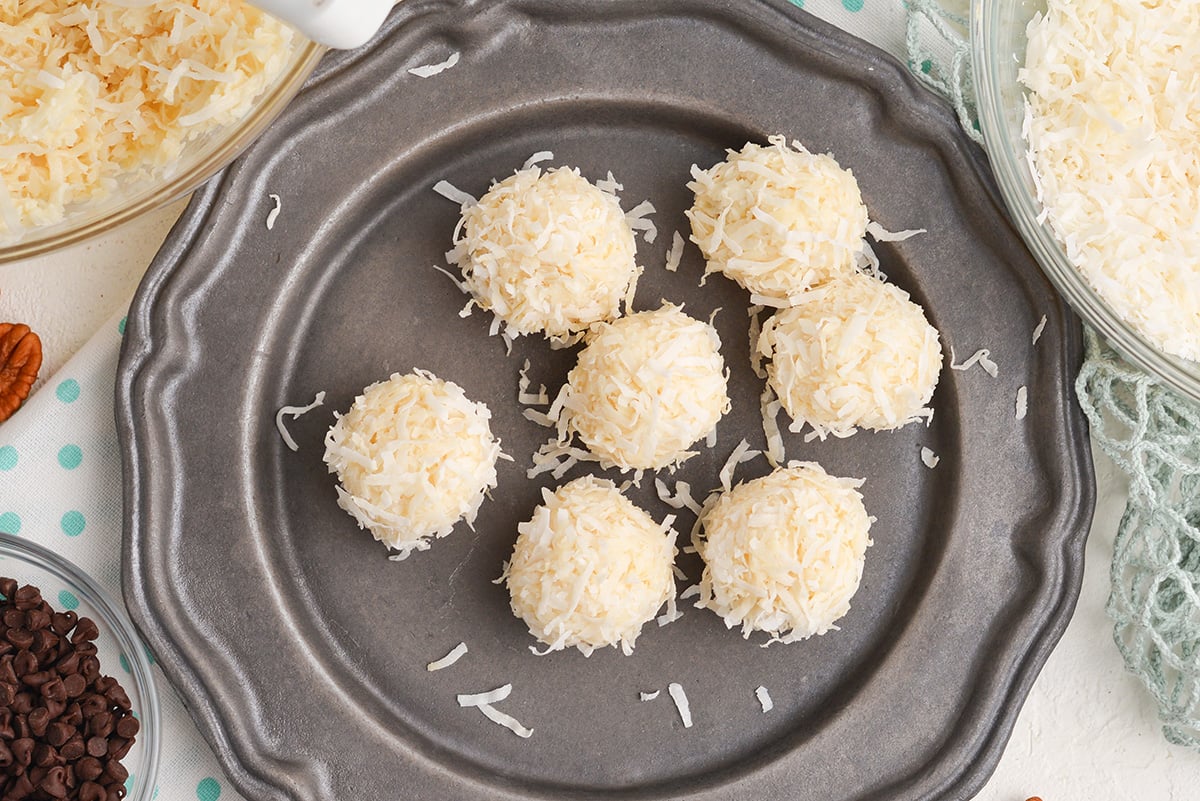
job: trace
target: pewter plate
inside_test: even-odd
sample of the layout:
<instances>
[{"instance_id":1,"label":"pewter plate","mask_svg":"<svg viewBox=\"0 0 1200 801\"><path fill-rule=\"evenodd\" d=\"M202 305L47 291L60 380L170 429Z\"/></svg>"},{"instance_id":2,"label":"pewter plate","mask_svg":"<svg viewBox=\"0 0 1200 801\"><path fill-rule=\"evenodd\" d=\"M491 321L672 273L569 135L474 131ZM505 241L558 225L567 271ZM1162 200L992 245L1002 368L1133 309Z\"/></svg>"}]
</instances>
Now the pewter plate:
<instances>
[{"instance_id":1,"label":"pewter plate","mask_svg":"<svg viewBox=\"0 0 1200 801\"><path fill-rule=\"evenodd\" d=\"M969 798L995 766L1023 698L1066 623L1077 595L1094 487L1084 427L1069 386L1080 357L1080 332L1003 215L981 152L961 136L951 115L887 56L822 24L785 2L492 0L458 3L405 0L369 52L328 60L296 102L244 156L198 193L148 272L130 314L117 382L126 489L125 588L131 612L240 790L259 800L754 799L758 801L922 801ZM888 229L927 228L929 233L877 248L888 278L914 295L960 358L987 346L1001 373L944 370L931 425L817 443L788 436L788 457L817 460L834 474L865 477L864 500L877 520L861 589L839 630L800 644L762 648L692 607L676 624L646 629L634 655L564 652L538 658L495 577L549 478L525 479L530 455L547 433L520 416L517 372L528 358L534 381L558 390L574 354L522 339L508 356L487 315L457 316L465 299L439 271L458 210L430 190L442 178L475 195L545 148L594 179L615 172L627 207L650 198L660 238L639 248L646 269L634 307L653 308L666 297L705 319L714 310L732 380L733 410L720 425L718 446L687 463L675 476L705 491L740 438L761 447L760 382L748 368L747 295L720 277L700 288L701 258L690 244L677 274L661 268L674 230L685 231L689 166L715 164L725 149L781 131L853 168L873 217ZM511 462L477 522L398 564L339 510L321 458L323 431L364 385L415 366L431 370L488 404ZM510 683L514 693L500 707L535 730L522 740L455 703L455 695ZM284 448L273 419L281 405L305 403L324 389L328 405L290 424L301 449ZM640 703L638 691L662 690L678 681L690 697L695 726L685 730L666 694ZM464 640L471 652L453 668L430 674L424 666ZM648 480L629 494L658 518L669 512ZM441 61L454 50L462 62L434 78L416 78L406 68ZM1029 387L1029 415L1015 419L1018 387ZM767 686L776 708L762 714L753 691ZM275 193L283 206L271 231L264 225ZM742 467L741 479L767 472L761 458ZM924 445L942 459L932 470L919 459ZM691 556L680 562L692 582L700 567ZM1044 314L1048 324L1036 347L1030 335Z\"/></svg>"}]
</instances>

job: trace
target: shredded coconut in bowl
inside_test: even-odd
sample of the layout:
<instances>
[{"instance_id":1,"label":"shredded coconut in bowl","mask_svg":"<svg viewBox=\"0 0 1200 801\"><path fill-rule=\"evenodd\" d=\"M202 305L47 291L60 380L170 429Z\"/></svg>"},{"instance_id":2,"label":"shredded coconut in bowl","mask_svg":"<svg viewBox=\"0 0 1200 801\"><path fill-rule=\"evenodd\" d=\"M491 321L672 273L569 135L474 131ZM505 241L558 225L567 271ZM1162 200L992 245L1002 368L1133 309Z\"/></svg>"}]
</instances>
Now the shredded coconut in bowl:
<instances>
[{"instance_id":1,"label":"shredded coconut in bowl","mask_svg":"<svg viewBox=\"0 0 1200 801\"><path fill-rule=\"evenodd\" d=\"M790 148L783 136L771 136L768 148L750 142L739 152L729 151L727 160L705 171L693 165L693 181L687 185L695 193L695 205L685 213L691 222L692 238L709 262L705 273L722 272L755 295L785 301L812 287L853 271L865 244L868 216L856 179L830 155L812 154L796 141Z\"/></svg>"},{"instance_id":2,"label":"shredded coconut in bowl","mask_svg":"<svg viewBox=\"0 0 1200 801\"><path fill-rule=\"evenodd\" d=\"M496 461L500 456L500 442L492 435L489 424L491 414L486 405L469 400L460 386L418 369L409 375L396 374L365 389L345 415L340 415L327 433L325 459L330 473L338 474L338 504L379 541L400 552L394 558L403 559L412 552L429 549L431 538L447 536L460 518L472 523L487 491L497 485Z\"/></svg>"},{"instance_id":3,"label":"shredded coconut in bowl","mask_svg":"<svg viewBox=\"0 0 1200 801\"><path fill-rule=\"evenodd\" d=\"M294 34L285 24L239 0L99 0L89 3L66 0L0 3L0 175L0 241L13 241L28 229L62 222L71 207L110 194L122 185L158 176L173 167L189 142L245 116L262 93L276 81L290 59Z\"/></svg>"},{"instance_id":4,"label":"shredded coconut in bowl","mask_svg":"<svg viewBox=\"0 0 1200 801\"><path fill-rule=\"evenodd\" d=\"M1200 361L1200 83L1200 5L1193 0L1134 2L1127 0L1048 0L1046 11L1030 20L1025 66L1018 75L1030 91L1024 130L1039 200L1044 204L1044 216L1064 246L1068 259L1113 310L1165 353Z\"/></svg>"},{"instance_id":5,"label":"shredded coconut in bowl","mask_svg":"<svg viewBox=\"0 0 1200 801\"><path fill-rule=\"evenodd\" d=\"M590 183L577 170L565 167L544 171L532 165L493 185L477 203L465 205L448 260L462 270L464 283L481 308L492 311L504 322L509 336L543 333L550 339L564 340L596 323L619 316L621 303L632 296L641 268L637 266L634 235L615 195Z\"/></svg>"},{"instance_id":6,"label":"shredded coconut in bowl","mask_svg":"<svg viewBox=\"0 0 1200 801\"><path fill-rule=\"evenodd\" d=\"M757 630L769 633L773 642L794 642L835 629L835 622L849 611L850 601L860 585L873 517L868 516L858 491L861 481L830 476L816 463L796 463L723 493L702 517L704 535L697 545L705 564L697 607L709 609L721 616L729 628L740 627L745 638Z\"/></svg>"},{"instance_id":7,"label":"shredded coconut in bowl","mask_svg":"<svg viewBox=\"0 0 1200 801\"><path fill-rule=\"evenodd\" d=\"M940 376L942 354L938 333L926 320L923 310L901 289L859 272L802 295L794 306L776 312L763 327L758 343L759 353L770 360L767 370L770 384L793 421L791 430L798 431L808 422L818 437L852 435L858 427L889 431L933 414L928 405Z\"/></svg>"},{"instance_id":8,"label":"shredded coconut in bowl","mask_svg":"<svg viewBox=\"0 0 1200 801\"><path fill-rule=\"evenodd\" d=\"M592 334L568 376L559 423L580 438L605 468L614 466L624 469L656 469L676 464L692 455L689 447L707 437L730 407L725 366L720 351L720 339L714 328L685 314L680 308L666 303L660 309L636 313L601 326Z\"/></svg>"},{"instance_id":9,"label":"shredded coconut in bowl","mask_svg":"<svg viewBox=\"0 0 1200 801\"><path fill-rule=\"evenodd\" d=\"M597 647L618 646L629 655L644 624L652 620L665 603L674 612L675 584L673 569L676 535L668 520L660 524L622 495L611 481L584 475L552 492L543 488L543 503L537 507L530 521L520 524L513 554L504 571L513 613L527 623L532 634L547 647L545 652L574 647L589 656Z\"/></svg>"}]
</instances>

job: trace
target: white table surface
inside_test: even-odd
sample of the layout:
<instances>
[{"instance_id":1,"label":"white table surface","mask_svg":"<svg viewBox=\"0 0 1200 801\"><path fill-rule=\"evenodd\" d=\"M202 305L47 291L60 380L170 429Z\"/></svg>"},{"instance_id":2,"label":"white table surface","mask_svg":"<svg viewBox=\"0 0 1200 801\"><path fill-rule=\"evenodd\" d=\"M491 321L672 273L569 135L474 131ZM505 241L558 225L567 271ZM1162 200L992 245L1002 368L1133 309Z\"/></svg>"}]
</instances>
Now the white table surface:
<instances>
[{"instance_id":1,"label":"white table surface","mask_svg":"<svg viewBox=\"0 0 1200 801\"><path fill-rule=\"evenodd\" d=\"M1096 453L1099 496L1094 525L1088 542L1083 590L1071 624L1036 683L1024 707L998 770L977 798L981 801L1021 801L1036 794L1046 801L1187 801L1200 798L1200 755L1167 743L1161 736L1153 704L1136 679L1126 672L1112 639L1112 627L1104 612L1113 539L1127 491L1121 475L1102 454ZM137 283L171 224L182 210L182 202L149 215L109 235L61 253L28 262L0 266L0 321L28 322L44 338L45 364L39 386L111 315L128 304Z\"/></svg>"}]
</instances>

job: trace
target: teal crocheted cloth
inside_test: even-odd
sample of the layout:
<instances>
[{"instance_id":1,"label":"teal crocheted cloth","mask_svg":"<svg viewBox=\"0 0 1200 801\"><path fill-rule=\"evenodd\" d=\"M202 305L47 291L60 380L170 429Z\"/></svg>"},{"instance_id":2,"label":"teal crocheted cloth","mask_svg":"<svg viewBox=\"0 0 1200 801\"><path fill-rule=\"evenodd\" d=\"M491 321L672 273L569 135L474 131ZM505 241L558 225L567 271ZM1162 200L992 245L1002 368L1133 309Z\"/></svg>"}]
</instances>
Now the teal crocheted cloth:
<instances>
[{"instance_id":1,"label":"teal crocheted cloth","mask_svg":"<svg viewBox=\"0 0 1200 801\"><path fill-rule=\"evenodd\" d=\"M1140 679L1158 704L1164 735L1170 742L1200 749L1200 407L1122 360L1093 331L1086 331L1087 354L1076 383L1077 398L1090 423L1095 441L1130 478L1130 498L1117 533L1111 570L1111 593L1106 609L1114 624L1114 638L1128 669ZM982 143L977 123L965 20L935 0L906 0L909 65L914 75L953 103L965 132Z\"/></svg>"}]
</instances>

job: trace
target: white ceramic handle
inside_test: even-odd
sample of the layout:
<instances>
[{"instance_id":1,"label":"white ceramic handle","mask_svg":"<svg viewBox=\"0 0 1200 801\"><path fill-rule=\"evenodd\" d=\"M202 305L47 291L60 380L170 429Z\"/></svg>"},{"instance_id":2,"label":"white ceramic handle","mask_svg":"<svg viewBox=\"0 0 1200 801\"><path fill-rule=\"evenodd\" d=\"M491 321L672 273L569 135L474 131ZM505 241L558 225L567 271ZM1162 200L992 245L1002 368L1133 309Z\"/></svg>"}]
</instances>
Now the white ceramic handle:
<instances>
[{"instance_id":1,"label":"white ceramic handle","mask_svg":"<svg viewBox=\"0 0 1200 801\"><path fill-rule=\"evenodd\" d=\"M340 49L350 49L365 44L378 30L396 0L250 0L254 5L288 23L313 40L328 47Z\"/></svg>"}]
</instances>

